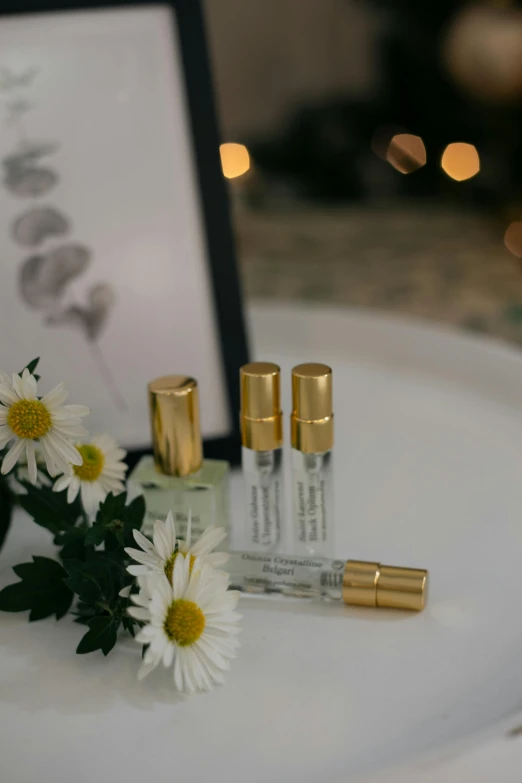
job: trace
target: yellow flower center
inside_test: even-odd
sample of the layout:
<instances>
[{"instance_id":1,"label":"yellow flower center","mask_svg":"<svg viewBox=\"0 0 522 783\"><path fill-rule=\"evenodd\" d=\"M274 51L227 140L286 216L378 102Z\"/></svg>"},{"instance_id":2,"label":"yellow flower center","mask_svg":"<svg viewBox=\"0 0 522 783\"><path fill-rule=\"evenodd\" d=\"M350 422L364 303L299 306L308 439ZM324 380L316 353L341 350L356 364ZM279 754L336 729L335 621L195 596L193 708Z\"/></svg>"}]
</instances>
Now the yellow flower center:
<instances>
[{"instance_id":1,"label":"yellow flower center","mask_svg":"<svg viewBox=\"0 0 522 783\"><path fill-rule=\"evenodd\" d=\"M164 625L164 629L169 639L182 647L189 646L195 643L200 637L204 630L206 622L205 617L201 609L195 602L185 599L179 599L172 602L168 610Z\"/></svg>"},{"instance_id":2,"label":"yellow flower center","mask_svg":"<svg viewBox=\"0 0 522 783\"><path fill-rule=\"evenodd\" d=\"M169 582L172 583L172 577L174 565L176 558L179 553L178 551L175 551L165 563L164 572ZM195 560L195 556L191 554L190 556L189 573L193 572L192 571Z\"/></svg>"},{"instance_id":3,"label":"yellow flower center","mask_svg":"<svg viewBox=\"0 0 522 783\"><path fill-rule=\"evenodd\" d=\"M7 418L7 422L11 430L18 438L25 439L37 439L42 437L52 428L52 421L50 413L44 404L39 400L21 400L11 405Z\"/></svg>"},{"instance_id":4,"label":"yellow flower center","mask_svg":"<svg viewBox=\"0 0 522 783\"><path fill-rule=\"evenodd\" d=\"M86 444L82 445L78 445L77 448L83 459L83 464L80 466L73 466L74 474L82 481L93 482L97 480L103 469L105 461L104 455L100 449L91 444Z\"/></svg>"}]
</instances>

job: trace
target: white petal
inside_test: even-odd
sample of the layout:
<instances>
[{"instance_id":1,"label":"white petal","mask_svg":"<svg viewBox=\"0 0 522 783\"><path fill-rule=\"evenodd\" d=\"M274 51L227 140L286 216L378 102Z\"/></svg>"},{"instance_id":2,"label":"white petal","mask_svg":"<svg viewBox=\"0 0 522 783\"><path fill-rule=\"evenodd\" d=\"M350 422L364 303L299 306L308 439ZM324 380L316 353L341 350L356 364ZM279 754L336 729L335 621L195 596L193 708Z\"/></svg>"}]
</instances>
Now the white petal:
<instances>
[{"instance_id":1,"label":"white petal","mask_svg":"<svg viewBox=\"0 0 522 783\"><path fill-rule=\"evenodd\" d=\"M25 399L32 400L36 399L37 395L37 384L36 380L32 374L25 368L22 374L22 381L24 392Z\"/></svg>"},{"instance_id":2,"label":"white petal","mask_svg":"<svg viewBox=\"0 0 522 783\"><path fill-rule=\"evenodd\" d=\"M168 544L168 547L171 553L175 551L176 545L176 532L175 525L171 509L169 510L165 522L164 529Z\"/></svg>"},{"instance_id":3,"label":"white petal","mask_svg":"<svg viewBox=\"0 0 522 783\"><path fill-rule=\"evenodd\" d=\"M191 550L195 556L206 555L213 551L226 537L227 533L225 529L220 527L209 527L204 532Z\"/></svg>"},{"instance_id":4,"label":"white petal","mask_svg":"<svg viewBox=\"0 0 522 783\"><path fill-rule=\"evenodd\" d=\"M93 489L90 482L82 481L81 480L80 485L81 498L83 506L88 515L92 515L95 511L96 505Z\"/></svg>"},{"instance_id":5,"label":"white petal","mask_svg":"<svg viewBox=\"0 0 522 783\"><path fill-rule=\"evenodd\" d=\"M68 396L68 392L62 382L55 387L43 397L41 401L46 407L51 408L61 405Z\"/></svg>"},{"instance_id":6,"label":"white petal","mask_svg":"<svg viewBox=\"0 0 522 783\"><path fill-rule=\"evenodd\" d=\"M73 503L77 496L81 486L79 478L74 475L70 480L67 496L67 503Z\"/></svg>"},{"instance_id":7,"label":"white petal","mask_svg":"<svg viewBox=\"0 0 522 783\"><path fill-rule=\"evenodd\" d=\"M0 425L0 448L2 448L14 437L15 437L11 429L6 425Z\"/></svg>"},{"instance_id":8,"label":"white petal","mask_svg":"<svg viewBox=\"0 0 522 783\"><path fill-rule=\"evenodd\" d=\"M11 381L7 374L0 371L0 401L8 406L18 401L19 399L13 389Z\"/></svg>"},{"instance_id":9,"label":"white petal","mask_svg":"<svg viewBox=\"0 0 522 783\"><path fill-rule=\"evenodd\" d=\"M188 585L188 575L190 564L190 558L179 553L175 560L173 569L172 578L173 598L176 600L182 597Z\"/></svg>"},{"instance_id":10,"label":"white petal","mask_svg":"<svg viewBox=\"0 0 522 783\"><path fill-rule=\"evenodd\" d=\"M66 475L62 475L61 477L57 479L53 486L53 491L58 492L62 491L67 488L70 484L72 480L71 476ZM71 500L67 502L72 502Z\"/></svg>"},{"instance_id":11,"label":"white petal","mask_svg":"<svg viewBox=\"0 0 522 783\"><path fill-rule=\"evenodd\" d=\"M5 425L7 421L9 410L8 408L2 405L0 405L0 425Z\"/></svg>"},{"instance_id":12,"label":"white petal","mask_svg":"<svg viewBox=\"0 0 522 783\"><path fill-rule=\"evenodd\" d=\"M153 538L154 546L159 555L163 560L167 560L171 555L174 550L169 546L167 537L164 532L164 523L158 520L154 524L154 529Z\"/></svg>"},{"instance_id":13,"label":"white petal","mask_svg":"<svg viewBox=\"0 0 522 783\"><path fill-rule=\"evenodd\" d=\"M155 568L163 566L163 561L155 554L149 554L133 548L127 547L124 551L131 557L139 563Z\"/></svg>"},{"instance_id":14,"label":"white petal","mask_svg":"<svg viewBox=\"0 0 522 783\"><path fill-rule=\"evenodd\" d=\"M19 375L13 373L12 380L12 385L17 395L20 399L25 399L25 391L24 384L22 380Z\"/></svg>"},{"instance_id":15,"label":"white petal","mask_svg":"<svg viewBox=\"0 0 522 783\"><path fill-rule=\"evenodd\" d=\"M83 463L83 459L79 451L72 445L68 439L63 436L53 428L46 436L67 462L80 467Z\"/></svg>"},{"instance_id":16,"label":"white petal","mask_svg":"<svg viewBox=\"0 0 522 783\"><path fill-rule=\"evenodd\" d=\"M47 435L40 439L39 443L42 449L46 463L47 469L51 476L55 476L60 473L70 474L71 470L70 464L66 461L56 449L53 444L49 439L48 435Z\"/></svg>"},{"instance_id":17,"label":"white petal","mask_svg":"<svg viewBox=\"0 0 522 783\"><path fill-rule=\"evenodd\" d=\"M132 587L132 583L119 591L118 595L123 598L129 598L131 594Z\"/></svg>"},{"instance_id":18,"label":"white petal","mask_svg":"<svg viewBox=\"0 0 522 783\"><path fill-rule=\"evenodd\" d=\"M158 574L156 578L151 578L150 583L148 586L150 595L150 607L151 615L160 619L163 624L166 612L173 599L173 590L167 578L164 573Z\"/></svg>"},{"instance_id":19,"label":"white petal","mask_svg":"<svg viewBox=\"0 0 522 783\"><path fill-rule=\"evenodd\" d=\"M57 422L53 415L53 431L67 438L75 439L84 438L89 432L82 426L78 424L66 424L59 421Z\"/></svg>"},{"instance_id":20,"label":"white petal","mask_svg":"<svg viewBox=\"0 0 522 783\"><path fill-rule=\"evenodd\" d=\"M145 575L150 571L147 567L143 565L129 565L126 570L129 574L133 576L140 576Z\"/></svg>"},{"instance_id":21,"label":"white petal","mask_svg":"<svg viewBox=\"0 0 522 783\"><path fill-rule=\"evenodd\" d=\"M79 417L81 418L86 416L91 413L91 409L89 407L81 405L67 405L63 407L69 414L75 417Z\"/></svg>"},{"instance_id":22,"label":"white petal","mask_svg":"<svg viewBox=\"0 0 522 783\"><path fill-rule=\"evenodd\" d=\"M184 688L183 676L182 675L181 667L180 648L178 648L175 658L174 665L173 675L174 681L175 686L178 691L183 692Z\"/></svg>"},{"instance_id":23,"label":"white petal","mask_svg":"<svg viewBox=\"0 0 522 783\"><path fill-rule=\"evenodd\" d=\"M152 544L149 539L144 536L139 530L135 529L133 531L133 536L136 542L141 548L145 552L149 554L155 554L155 550Z\"/></svg>"},{"instance_id":24,"label":"white petal","mask_svg":"<svg viewBox=\"0 0 522 783\"><path fill-rule=\"evenodd\" d=\"M37 469L35 453L35 446L34 441L28 441L26 444L26 451L27 465L30 483L35 485L37 481Z\"/></svg>"},{"instance_id":25,"label":"white petal","mask_svg":"<svg viewBox=\"0 0 522 783\"><path fill-rule=\"evenodd\" d=\"M180 659L181 670L185 685L185 689L192 693L196 691L197 687L193 677L192 666L192 656L189 648L179 648L178 655Z\"/></svg>"},{"instance_id":26,"label":"white petal","mask_svg":"<svg viewBox=\"0 0 522 783\"><path fill-rule=\"evenodd\" d=\"M208 660L218 668L225 671L230 669L230 663L205 637L205 633L197 640L197 644Z\"/></svg>"},{"instance_id":27,"label":"white petal","mask_svg":"<svg viewBox=\"0 0 522 783\"><path fill-rule=\"evenodd\" d=\"M173 644L168 644L165 648L163 654L163 666L167 667L171 666L173 661L175 652L175 648Z\"/></svg>"},{"instance_id":28,"label":"white petal","mask_svg":"<svg viewBox=\"0 0 522 783\"><path fill-rule=\"evenodd\" d=\"M147 644L155 637L158 632L156 628L150 625L147 625L141 629L139 633L135 636L137 643Z\"/></svg>"},{"instance_id":29,"label":"white petal","mask_svg":"<svg viewBox=\"0 0 522 783\"><path fill-rule=\"evenodd\" d=\"M147 621L151 618L149 612L146 608L141 607L132 606L127 609L127 613L133 618L137 620L143 621Z\"/></svg>"},{"instance_id":30,"label":"white petal","mask_svg":"<svg viewBox=\"0 0 522 783\"><path fill-rule=\"evenodd\" d=\"M21 439L16 441L15 443L6 454L3 460L1 471L2 474L7 474L14 466L17 462L21 455L24 450L26 444L25 440Z\"/></svg>"}]
</instances>

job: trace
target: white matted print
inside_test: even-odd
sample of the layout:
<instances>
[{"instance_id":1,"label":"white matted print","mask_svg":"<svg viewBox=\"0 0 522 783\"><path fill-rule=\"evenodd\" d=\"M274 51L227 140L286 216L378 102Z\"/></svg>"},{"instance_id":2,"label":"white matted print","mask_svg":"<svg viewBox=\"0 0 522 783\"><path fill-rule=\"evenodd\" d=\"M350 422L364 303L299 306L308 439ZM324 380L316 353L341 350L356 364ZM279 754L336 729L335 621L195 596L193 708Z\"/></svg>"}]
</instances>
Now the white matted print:
<instances>
[{"instance_id":1,"label":"white matted print","mask_svg":"<svg viewBox=\"0 0 522 783\"><path fill-rule=\"evenodd\" d=\"M231 426L211 282L209 272L174 15L169 7L145 7L4 17L0 19L0 158L3 176L0 185L0 368L11 371L40 354L41 370L49 386L63 379L71 392L71 400L91 406L90 431L108 430L127 447L146 446L150 441L145 384L156 375L189 373L199 380L203 434L209 438L228 434Z\"/></svg>"}]
</instances>

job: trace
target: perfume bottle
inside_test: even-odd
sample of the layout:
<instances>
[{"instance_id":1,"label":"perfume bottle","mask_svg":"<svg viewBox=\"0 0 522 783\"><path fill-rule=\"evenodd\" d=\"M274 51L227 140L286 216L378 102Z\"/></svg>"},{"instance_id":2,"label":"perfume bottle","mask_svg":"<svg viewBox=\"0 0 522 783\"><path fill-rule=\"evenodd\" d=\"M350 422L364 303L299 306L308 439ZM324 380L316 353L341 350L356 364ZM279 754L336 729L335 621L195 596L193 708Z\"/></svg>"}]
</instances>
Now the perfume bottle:
<instances>
[{"instance_id":1,"label":"perfume bottle","mask_svg":"<svg viewBox=\"0 0 522 783\"><path fill-rule=\"evenodd\" d=\"M292 407L291 422L293 521L295 551L312 555L333 555L334 537L332 464L333 430L332 386L332 371L327 365L310 363L296 366L292 371Z\"/></svg>"},{"instance_id":2,"label":"perfume bottle","mask_svg":"<svg viewBox=\"0 0 522 783\"><path fill-rule=\"evenodd\" d=\"M198 387L195 379L184 376L166 376L152 381L148 386L148 392L154 455L142 457L129 479L140 487L145 497L146 509L143 532L150 535L155 520L164 519L170 510L173 515L179 537L186 537L189 510L191 514L192 538L198 538L210 524L229 528L228 494L229 464L225 461L203 459L200 429Z\"/></svg>"},{"instance_id":3,"label":"perfume bottle","mask_svg":"<svg viewBox=\"0 0 522 783\"><path fill-rule=\"evenodd\" d=\"M283 437L280 398L280 368L274 363L256 362L242 366L240 372L241 405L242 467L244 479L246 508L245 515L246 524L245 537L247 547L257 550L270 551L277 547L280 541L284 498L282 449Z\"/></svg>"},{"instance_id":4,"label":"perfume bottle","mask_svg":"<svg viewBox=\"0 0 522 783\"><path fill-rule=\"evenodd\" d=\"M327 558L254 552L232 552L226 567L231 576L230 589L235 589L244 593L286 596L294 598L313 598L343 602L350 605L423 611L427 598L428 571L424 570L381 565L377 563L352 560L332 560Z\"/></svg>"}]
</instances>

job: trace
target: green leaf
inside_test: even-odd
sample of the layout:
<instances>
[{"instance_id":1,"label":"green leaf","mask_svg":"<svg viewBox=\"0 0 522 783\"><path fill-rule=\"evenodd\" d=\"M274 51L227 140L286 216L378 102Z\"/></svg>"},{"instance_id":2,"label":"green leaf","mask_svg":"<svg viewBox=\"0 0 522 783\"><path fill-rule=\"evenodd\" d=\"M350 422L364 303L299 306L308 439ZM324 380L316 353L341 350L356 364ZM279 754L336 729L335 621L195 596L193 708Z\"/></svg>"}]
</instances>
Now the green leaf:
<instances>
[{"instance_id":1,"label":"green leaf","mask_svg":"<svg viewBox=\"0 0 522 783\"><path fill-rule=\"evenodd\" d=\"M91 560L89 563L78 560L68 560L63 563L69 577L65 579L66 585L86 603L92 604L105 599L104 591L103 576L101 577L96 563Z\"/></svg>"},{"instance_id":2,"label":"green leaf","mask_svg":"<svg viewBox=\"0 0 522 783\"><path fill-rule=\"evenodd\" d=\"M71 559L85 561L87 554L87 536L91 529L81 526L77 527L72 527L65 531L59 533L55 536L54 543L61 548L59 555L62 561Z\"/></svg>"},{"instance_id":3,"label":"green leaf","mask_svg":"<svg viewBox=\"0 0 522 783\"><path fill-rule=\"evenodd\" d=\"M124 540L125 546L132 546L134 543L133 530L137 529L140 530L142 526L145 515L146 508L145 503L145 498L141 495L133 500L127 507L126 505L124 520Z\"/></svg>"},{"instance_id":4,"label":"green leaf","mask_svg":"<svg viewBox=\"0 0 522 783\"><path fill-rule=\"evenodd\" d=\"M134 638L135 634L134 625L135 627L135 621L130 617L124 614L122 618L122 623L125 630Z\"/></svg>"},{"instance_id":5,"label":"green leaf","mask_svg":"<svg viewBox=\"0 0 522 783\"><path fill-rule=\"evenodd\" d=\"M0 551L2 548L10 527L12 515L13 503L13 496L10 490L6 479L0 476Z\"/></svg>"},{"instance_id":6,"label":"green leaf","mask_svg":"<svg viewBox=\"0 0 522 783\"><path fill-rule=\"evenodd\" d=\"M116 495L109 493L99 508L96 518L96 524L106 524L122 518L125 512L125 506L128 493L124 492Z\"/></svg>"},{"instance_id":7,"label":"green leaf","mask_svg":"<svg viewBox=\"0 0 522 783\"><path fill-rule=\"evenodd\" d=\"M78 496L72 504L67 503L67 490L60 492L54 492L50 487L36 487L26 482L21 482L29 494L18 496L21 505L37 524L56 534L70 527L74 526L78 519L83 516L81 504Z\"/></svg>"},{"instance_id":8,"label":"green leaf","mask_svg":"<svg viewBox=\"0 0 522 783\"><path fill-rule=\"evenodd\" d=\"M141 528L145 513L145 501L142 495L136 498L126 506L127 493L116 495L110 493L100 507L95 522L86 537L86 541L89 545L98 546L104 542L106 551L116 552L126 546L132 545L133 541L132 530Z\"/></svg>"},{"instance_id":9,"label":"green leaf","mask_svg":"<svg viewBox=\"0 0 522 783\"><path fill-rule=\"evenodd\" d=\"M91 528L90 527L85 536L85 543L90 546L98 546L103 543L105 536L106 532L104 524L99 524L95 522Z\"/></svg>"},{"instance_id":10,"label":"green leaf","mask_svg":"<svg viewBox=\"0 0 522 783\"><path fill-rule=\"evenodd\" d=\"M0 593L0 611L16 612L30 610L29 620L33 621L54 615L59 619L66 614L70 607L73 599L73 594L63 581L67 574L63 567L56 561L43 557L33 556L33 562L20 564L13 569L22 581L5 587Z\"/></svg>"},{"instance_id":11,"label":"green leaf","mask_svg":"<svg viewBox=\"0 0 522 783\"><path fill-rule=\"evenodd\" d=\"M92 551L87 553L86 561L74 560L67 560L63 563L68 575L66 583L80 598L85 603L91 605L110 604L121 588L122 576L124 565L121 557L114 558L109 554L102 551Z\"/></svg>"},{"instance_id":12,"label":"green leaf","mask_svg":"<svg viewBox=\"0 0 522 783\"><path fill-rule=\"evenodd\" d=\"M77 654L85 654L101 649L105 657L110 652L116 643L117 637L118 624L114 616L110 615L95 617L88 621L89 630L82 638L76 650Z\"/></svg>"},{"instance_id":13,"label":"green leaf","mask_svg":"<svg viewBox=\"0 0 522 783\"><path fill-rule=\"evenodd\" d=\"M30 373L34 375L34 371L38 365L41 357L37 357L27 364L19 374L20 378L22 376L23 372L26 368Z\"/></svg>"}]
</instances>

